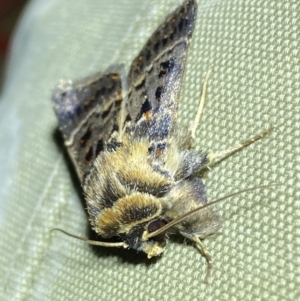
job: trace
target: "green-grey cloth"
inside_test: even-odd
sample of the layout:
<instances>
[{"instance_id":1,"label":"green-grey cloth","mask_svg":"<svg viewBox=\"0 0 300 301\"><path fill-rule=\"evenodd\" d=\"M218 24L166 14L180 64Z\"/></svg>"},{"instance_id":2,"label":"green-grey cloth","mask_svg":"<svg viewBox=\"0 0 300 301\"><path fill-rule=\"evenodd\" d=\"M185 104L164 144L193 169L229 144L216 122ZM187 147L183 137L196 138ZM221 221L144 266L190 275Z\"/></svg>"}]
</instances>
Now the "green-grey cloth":
<instances>
[{"instance_id":1,"label":"green-grey cloth","mask_svg":"<svg viewBox=\"0 0 300 301\"><path fill-rule=\"evenodd\" d=\"M20 21L13 40L5 81L2 87L0 105L0 232L0 300L13 300L122 300L300 300L300 163L300 4L299 0L199 0L197 21L189 54L179 113L179 123L188 124L194 119L205 74L213 66L203 117L197 133L197 149L223 150L273 125L278 125L270 135L217 165L202 176L207 186L209 200L246 188L273 183L284 184L242 194L217 205L223 220L223 226L219 234L206 238L205 243L213 256L214 270L209 284L203 283L207 267L205 260L194 247L180 239L171 239L163 256L152 262L134 251L96 248L52 230L56 226L83 237L90 235L87 217L78 185L61 146L62 142L56 132L57 122L50 103L51 89L63 78L78 79L106 69L112 64L125 63L127 68L156 28L182 1L177 0L113 1L34 0L29 3Z\"/></svg>"}]
</instances>

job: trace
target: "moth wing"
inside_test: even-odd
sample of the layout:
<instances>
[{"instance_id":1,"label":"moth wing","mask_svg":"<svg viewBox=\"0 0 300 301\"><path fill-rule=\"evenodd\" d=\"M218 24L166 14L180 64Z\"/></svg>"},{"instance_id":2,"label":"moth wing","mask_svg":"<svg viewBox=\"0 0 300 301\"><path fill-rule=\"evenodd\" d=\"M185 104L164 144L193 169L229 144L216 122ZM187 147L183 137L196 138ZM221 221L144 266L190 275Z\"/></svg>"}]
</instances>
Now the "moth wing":
<instances>
[{"instance_id":1,"label":"moth wing","mask_svg":"<svg viewBox=\"0 0 300 301\"><path fill-rule=\"evenodd\" d=\"M53 92L52 102L56 114L59 121L59 125L64 138L64 141L79 177L81 179L87 171L91 163L99 154L99 153L107 148L113 137L117 135L122 120L125 87L126 83L123 65L114 70L108 71L104 74L98 75L74 84L70 81L62 81L59 85Z\"/></svg>"},{"instance_id":2,"label":"moth wing","mask_svg":"<svg viewBox=\"0 0 300 301\"><path fill-rule=\"evenodd\" d=\"M149 137L149 152L158 155L163 159L163 153L168 144L168 139L172 132L176 118L180 89L184 73L185 64L187 53L195 23L197 6L196 1L185 1L183 5L173 12L159 28L155 32L146 44L140 53L133 62L129 74L129 91L127 109L135 126L130 128L134 137Z\"/></svg>"}]
</instances>

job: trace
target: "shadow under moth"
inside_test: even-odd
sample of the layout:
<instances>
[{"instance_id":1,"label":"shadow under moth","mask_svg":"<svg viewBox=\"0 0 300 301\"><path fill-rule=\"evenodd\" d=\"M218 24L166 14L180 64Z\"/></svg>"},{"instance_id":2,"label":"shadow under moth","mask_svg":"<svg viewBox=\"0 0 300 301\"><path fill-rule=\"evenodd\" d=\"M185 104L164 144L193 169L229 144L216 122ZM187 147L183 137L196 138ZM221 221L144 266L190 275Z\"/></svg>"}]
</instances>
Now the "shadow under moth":
<instances>
[{"instance_id":1,"label":"shadow under moth","mask_svg":"<svg viewBox=\"0 0 300 301\"><path fill-rule=\"evenodd\" d=\"M191 128L184 128L176 123L180 90L182 84L187 54L195 24L197 5L195 0L188 0L166 18L165 22L160 25L134 60L127 76L122 65L90 79L74 84L70 81L62 81L54 91L52 100L64 141L81 182L86 201L87 210L92 228L102 238L115 238L116 242L93 241L70 234L91 244L106 247L123 247L145 252L148 258L161 255L166 246L168 235L173 234L181 235L194 243L208 263L208 277L212 268L212 259L202 240L220 229L221 223L220 216L210 205L235 194L207 203L204 184L197 174L204 169L263 137L270 132L271 128L251 138L224 151L216 152L194 151L192 145L203 108L209 72L205 78L198 110Z\"/></svg>"}]
</instances>

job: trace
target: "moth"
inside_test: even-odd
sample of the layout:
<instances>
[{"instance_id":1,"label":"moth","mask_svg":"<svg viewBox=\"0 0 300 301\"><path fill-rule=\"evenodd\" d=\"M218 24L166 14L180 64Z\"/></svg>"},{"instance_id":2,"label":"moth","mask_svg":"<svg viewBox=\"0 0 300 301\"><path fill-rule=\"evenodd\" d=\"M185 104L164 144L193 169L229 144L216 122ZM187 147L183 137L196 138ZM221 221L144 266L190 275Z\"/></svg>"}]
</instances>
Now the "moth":
<instances>
[{"instance_id":1,"label":"moth","mask_svg":"<svg viewBox=\"0 0 300 301\"><path fill-rule=\"evenodd\" d=\"M115 238L115 242L83 240L91 244L107 247L123 247L145 252L148 258L161 255L165 248L169 235L178 234L193 242L208 262L208 275L212 267L212 259L203 242L204 238L217 232L221 226L221 219L219 215L207 201L205 184L197 175L200 171L241 149L266 135L270 129L228 149L220 152L195 151L192 146L203 108L209 75L205 78L198 111L191 128L184 128L176 124L180 90L182 83L188 50L195 24L197 7L196 0L187 0L167 18L157 29L134 60L127 76L123 65L112 68L103 74L74 84L70 81L62 81L54 91L52 99L54 109L64 138L64 142L81 182L86 201L86 205L92 229L102 238Z\"/></svg>"}]
</instances>

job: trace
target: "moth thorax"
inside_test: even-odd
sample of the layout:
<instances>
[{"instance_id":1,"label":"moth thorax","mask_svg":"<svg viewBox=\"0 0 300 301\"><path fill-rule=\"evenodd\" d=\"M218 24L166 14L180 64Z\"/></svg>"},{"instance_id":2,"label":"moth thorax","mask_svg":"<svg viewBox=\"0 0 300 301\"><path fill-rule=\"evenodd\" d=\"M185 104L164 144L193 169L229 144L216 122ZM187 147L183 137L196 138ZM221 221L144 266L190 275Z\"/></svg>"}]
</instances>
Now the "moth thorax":
<instances>
[{"instance_id":1,"label":"moth thorax","mask_svg":"<svg viewBox=\"0 0 300 301\"><path fill-rule=\"evenodd\" d=\"M109 237L118 236L132 232L132 230L138 226L142 226L145 230L147 225L151 220L155 220L161 214L162 208L160 201L155 197L149 194L137 192L133 192L133 193L118 199L111 208L106 208L101 211L96 218L95 229L97 233L104 237Z\"/></svg>"}]
</instances>

